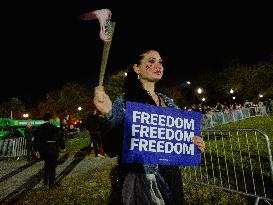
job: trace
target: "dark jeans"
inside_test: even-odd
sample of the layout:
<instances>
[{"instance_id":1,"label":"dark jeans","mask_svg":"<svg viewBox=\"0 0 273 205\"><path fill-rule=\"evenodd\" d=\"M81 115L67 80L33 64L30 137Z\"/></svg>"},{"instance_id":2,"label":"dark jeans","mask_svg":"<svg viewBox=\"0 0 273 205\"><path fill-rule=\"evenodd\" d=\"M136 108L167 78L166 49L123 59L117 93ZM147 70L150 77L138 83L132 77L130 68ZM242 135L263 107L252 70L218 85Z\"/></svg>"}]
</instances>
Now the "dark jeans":
<instances>
[{"instance_id":1,"label":"dark jeans","mask_svg":"<svg viewBox=\"0 0 273 205\"><path fill-rule=\"evenodd\" d=\"M31 143L27 142L26 146L27 150L27 159L29 160L33 159L34 154L33 147Z\"/></svg>"},{"instance_id":2,"label":"dark jeans","mask_svg":"<svg viewBox=\"0 0 273 205\"><path fill-rule=\"evenodd\" d=\"M91 139L93 143L93 147L95 155L96 157L99 153L100 155L100 148L101 142L100 137L98 133L91 133Z\"/></svg>"},{"instance_id":3,"label":"dark jeans","mask_svg":"<svg viewBox=\"0 0 273 205\"><path fill-rule=\"evenodd\" d=\"M49 185L47 186L52 187L55 183L56 171L57 161L57 157L47 156L45 156L44 159L44 185Z\"/></svg>"}]
</instances>

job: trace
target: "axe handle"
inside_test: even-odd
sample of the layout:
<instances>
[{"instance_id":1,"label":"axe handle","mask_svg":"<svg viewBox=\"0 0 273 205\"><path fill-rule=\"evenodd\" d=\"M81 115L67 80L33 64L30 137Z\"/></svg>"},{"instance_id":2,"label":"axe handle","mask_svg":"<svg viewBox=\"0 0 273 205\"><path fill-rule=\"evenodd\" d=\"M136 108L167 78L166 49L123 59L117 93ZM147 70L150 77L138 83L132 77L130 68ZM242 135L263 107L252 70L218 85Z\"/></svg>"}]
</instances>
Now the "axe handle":
<instances>
[{"instance_id":1,"label":"axe handle","mask_svg":"<svg viewBox=\"0 0 273 205\"><path fill-rule=\"evenodd\" d=\"M103 53L102 54L101 64L99 78L99 85L103 85L104 78L106 66L107 64L109 53L109 51L110 49L113 36L115 27L115 22L111 22L112 30L112 35L110 41L104 41Z\"/></svg>"}]
</instances>

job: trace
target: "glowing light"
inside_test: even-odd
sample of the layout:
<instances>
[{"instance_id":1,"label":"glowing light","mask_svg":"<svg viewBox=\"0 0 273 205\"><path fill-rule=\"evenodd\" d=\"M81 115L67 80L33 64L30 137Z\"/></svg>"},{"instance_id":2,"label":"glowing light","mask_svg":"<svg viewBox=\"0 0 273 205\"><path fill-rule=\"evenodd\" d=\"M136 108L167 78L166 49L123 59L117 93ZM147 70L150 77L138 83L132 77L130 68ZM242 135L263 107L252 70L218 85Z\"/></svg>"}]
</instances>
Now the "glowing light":
<instances>
[{"instance_id":1,"label":"glowing light","mask_svg":"<svg viewBox=\"0 0 273 205\"><path fill-rule=\"evenodd\" d=\"M198 88L197 91L198 94L201 94L203 92L202 88Z\"/></svg>"},{"instance_id":2,"label":"glowing light","mask_svg":"<svg viewBox=\"0 0 273 205\"><path fill-rule=\"evenodd\" d=\"M29 114L28 113L24 113L22 116L24 117L22 118L28 118L29 116Z\"/></svg>"}]
</instances>

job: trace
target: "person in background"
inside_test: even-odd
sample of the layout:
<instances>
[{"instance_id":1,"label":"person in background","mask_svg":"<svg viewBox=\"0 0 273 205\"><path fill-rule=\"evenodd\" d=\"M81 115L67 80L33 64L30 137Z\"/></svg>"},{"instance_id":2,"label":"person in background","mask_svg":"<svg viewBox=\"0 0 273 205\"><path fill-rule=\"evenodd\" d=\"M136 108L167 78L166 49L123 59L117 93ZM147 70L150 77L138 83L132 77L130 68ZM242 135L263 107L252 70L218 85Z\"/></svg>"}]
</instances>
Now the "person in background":
<instances>
[{"instance_id":1,"label":"person in background","mask_svg":"<svg viewBox=\"0 0 273 205\"><path fill-rule=\"evenodd\" d=\"M93 143L93 148L95 157L101 158L105 158L105 154L104 154L102 142L101 137L101 132L100 127L99 118L98 114L96 110L94 110L93 113L89 114L86 121L86 129L89 131L90 135L90 141L92 145Z\"/></svg>"},{"instance_id":2,"label":"person in background","mask_svg":"<svg viewBox=\"0 0 273 205\"><path fill-rule=\"evenodd\" d=\"M46 113L42 119L46 122L45 123L39 126L35 132L34 143L34 148L36 157L41 159L44 160L44 182L43 180L44 185L49 186L49 188L51 188L55 187L56 168L57 164L57 160L59 156L59 149L65 149L64 136L63 131L59 128L52 124L51 125L52 119L52 114L48 113Z\"/></svg>"},{"instance_id":3,"label":"person in background","mask_svg":"<svg viewBox=\"0 0 273 205\"><path fill-rule=\"evenodd\" d=\"M66 141L68 139L68 135L69 131L68 132L68 127L66 119L63 119L60 124L61 130L63 131L64 135L64 140Z\"/></svg>"},{"instance_id":4,"label":"person in background","mask_svg":"<svg viewBox=\"0 0 273 205\"><path fill-rule=\"evenodd\" d=\"M33 129L32 124L30 120L29 122L28 120L27 125L24 132L25 134L26 143L27 153L27 159L28 161L32 161L34 156L33 146L34 134L34 127Z\"/></svg>"},{"instance_id":5,"label":"person in background","mask_svg":"<svg viewBox=\"0 0 273 205\"><path fill-rule=\"evenodd\" d=\"M162 78L164 70L162 58L157 50L147 50L139 55L132 66L128 70L126 79L122 90L123 94L116 99L112 105L112 103L109 96L105 93L103 86L96 86L93 102L101 116L100 120L104 130L103 140L105 147L106 154L111 157L118 156L118 164L111 172L112 188L109 204L124 204L128 205L147 204L153 204L162 205L160 204L179 205L184 204L183 185L181 171L179 166L175 166L151 164L124 164L121 162L122 154L123 131L124 129L123 124L125 112L125 105L126 101L136 102L158 106L173 108L178 108L171 99L157 90L156 83ZM192 140L203 153L205 147L205 143L201 137L195 136Z\"/></svg>"}]
</instances>

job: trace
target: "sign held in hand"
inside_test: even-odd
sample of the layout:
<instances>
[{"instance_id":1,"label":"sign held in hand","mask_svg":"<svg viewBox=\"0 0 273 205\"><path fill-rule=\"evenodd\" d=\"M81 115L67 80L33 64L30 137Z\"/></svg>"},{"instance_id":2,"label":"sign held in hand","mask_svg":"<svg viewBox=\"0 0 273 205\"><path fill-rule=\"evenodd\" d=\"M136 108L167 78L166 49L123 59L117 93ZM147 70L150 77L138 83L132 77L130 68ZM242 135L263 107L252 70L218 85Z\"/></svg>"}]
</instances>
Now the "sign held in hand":
<instances>
[{"instance_id":1,"label":"sign held in hand","mask_svg":"<svg viewBox=\"0 0 273 205\"><path fill-rule=\"evenodd\" d=\"M200 131L201 113L192 111L182 110L171 108L167 108L132 102L126 102L126 109L124 125L124 135L122 159L124 163L158 164L165 165L194 166L200 166L201 162L201 153L197 146L192 143L192 137L196 136L200 136Z\"/></svg>"}]
</instances>

